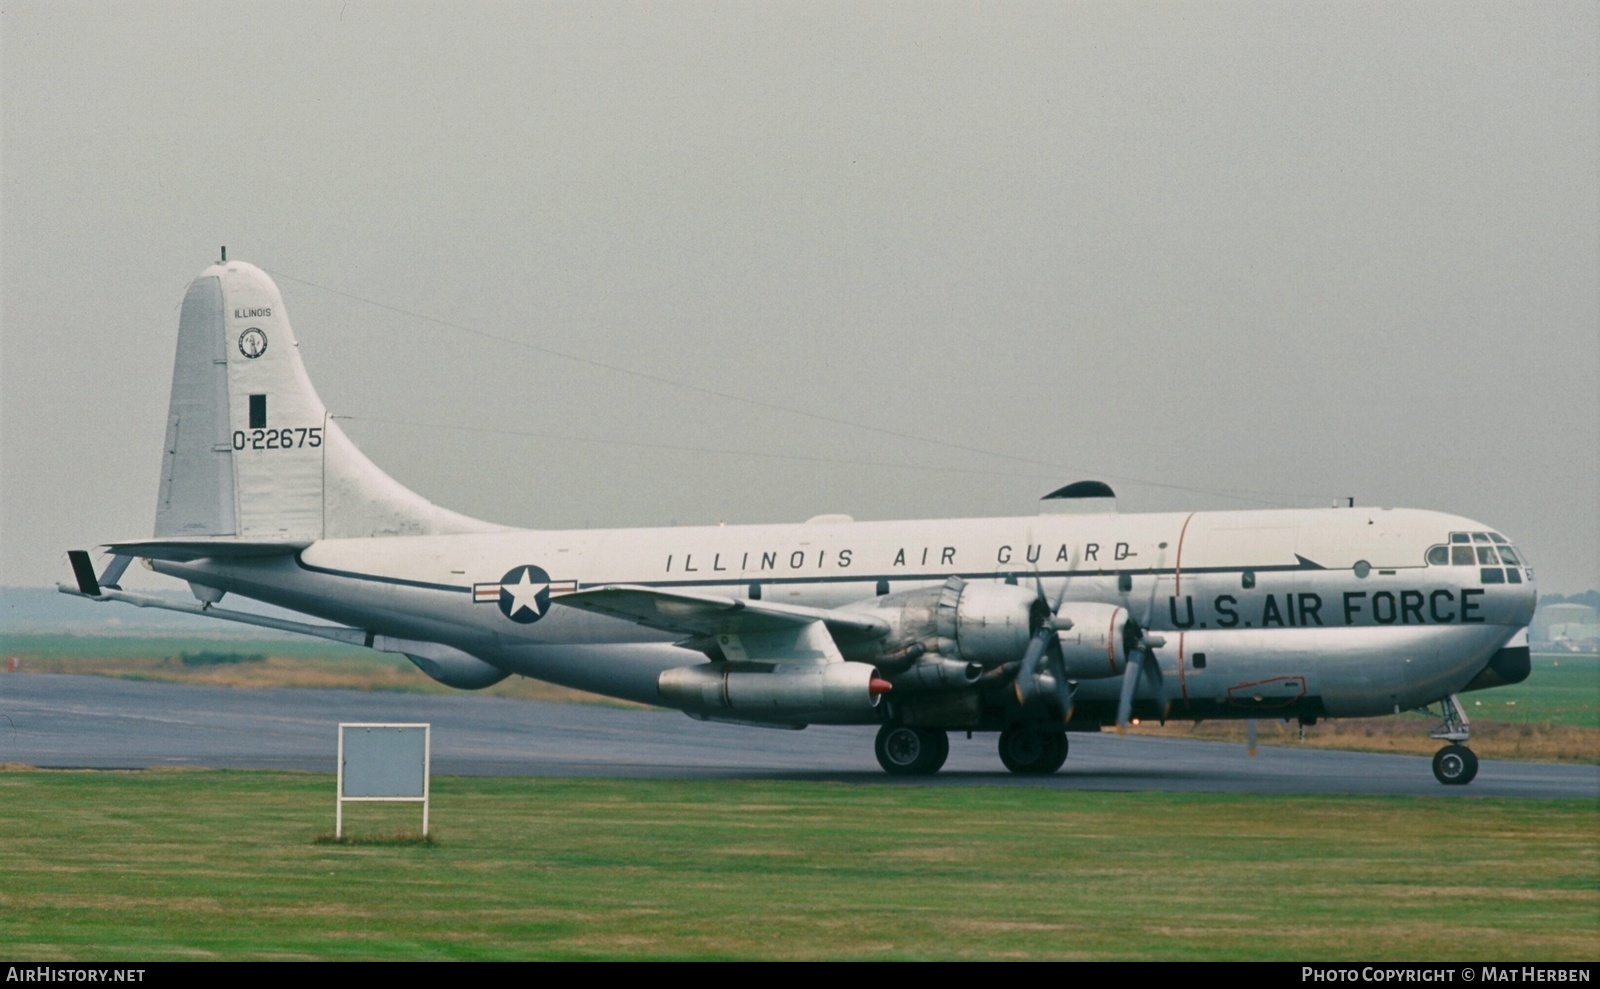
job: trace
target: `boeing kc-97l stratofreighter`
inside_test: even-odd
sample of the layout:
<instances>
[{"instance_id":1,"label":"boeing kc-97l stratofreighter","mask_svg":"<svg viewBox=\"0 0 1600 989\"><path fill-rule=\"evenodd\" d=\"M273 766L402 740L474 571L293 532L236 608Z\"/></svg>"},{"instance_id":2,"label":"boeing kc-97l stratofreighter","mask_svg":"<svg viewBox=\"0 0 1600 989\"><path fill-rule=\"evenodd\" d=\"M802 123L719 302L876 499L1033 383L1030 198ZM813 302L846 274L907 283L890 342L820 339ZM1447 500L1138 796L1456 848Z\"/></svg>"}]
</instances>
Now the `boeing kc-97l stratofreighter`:
<instances>
[{"instance_id":1,"label":"boeing kc-97l stratofreighter","mask_svg":"<svg viewBox=\"0 0 1600 989\"><path fill-rule=\"evenodd\" d=\"M1013 518L871 522L824 515L800 524L559 531L519 530L476 520L438 507L389 478L352 445L311 387L276 284L256 266L224 259L193 281L182 304L154 538L109 542L110 561L97 575L87 551L71 552L76 594L284 629L407 656L430 677L457 688L483 688L514 673L619 698L680 709L694 718L793 729L812 724L879 724L875 755L888 773L933 774L946 761L949 731L999 732L999 758L1014 773L1052 773L1064 763L1069 733L1149 719L1351 718L1438 706L1436 777L1445 784L1469 783L1477 767L1458 693L1522 681L1530 671L1527 630L1535 602L1533 575L1511 542L1485 524L1433 511L1356 508L1136 514L1045 513ZM124 591L117 585L132 560L189 583L196 605ZM288 621L217 607L227 593L281 606L336 625ZM1101 483L1080 482L1056 495L1111 494Z\"/></svg>"}]
</instances>

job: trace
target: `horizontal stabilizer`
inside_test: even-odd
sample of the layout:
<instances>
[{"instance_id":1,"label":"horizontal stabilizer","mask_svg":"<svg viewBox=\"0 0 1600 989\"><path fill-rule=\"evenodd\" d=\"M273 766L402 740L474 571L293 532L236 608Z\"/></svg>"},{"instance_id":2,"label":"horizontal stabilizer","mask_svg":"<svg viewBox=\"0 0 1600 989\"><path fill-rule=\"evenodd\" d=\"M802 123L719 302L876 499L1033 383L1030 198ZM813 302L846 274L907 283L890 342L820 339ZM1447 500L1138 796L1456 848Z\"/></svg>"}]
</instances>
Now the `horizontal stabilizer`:
<instances>
[{"instance_id":1,"label":"horizontal stabilizer","mask_svg":"<svg viewBox=\"0 0 1600 989\"><path fill-rule=\"evenodd\" d=\"M175 602L145 594L127 592L107 587L98 587L98 593L92 594L80 587L59 583L56 589L65 594L90 597L101 602L120 602L143 608L171 611L317 637L358 646L371 646L374 637L365 630L341 626L313 624L285 620L263 615L218 608L203 603L195 604Z\"/></svg>"},{"instance_id":2,"label":"horizontal stabilizer","mask_svg":"<svg viewBox=\"0 0 1600 989\"><path fill-rule=\"evenodd\" d=\"M176 602L143 594L126 592L108 585L102 586L95 582L92 569L88 569L88 555L82 551L71 551L78 587L59 583L58 588L62 593L93 598L99 601L116 601L139 607L175 612L321 638L354 646L363 646L377 651L404 655L420 669L435 680L460 689L480 689L505 679L510 673L455 647L435 642L390 637L354 627L305 623L252 613L219 608L207 603L194 604ZM83 585L86 574L91 586Z\"/></svg>"},{"instance_id":3,"label":"horizontal stabilizer","mask_svg":"<svg viewBox=\"0 0 1600 989\"><path fill-rule=\"evenodd\" d=\"M551 597L551 602L628 620L644 626L673 633L696 636L749 633L799 628L820 621L837 641L877 640L889 632L888 624L877 618L839 611L737 599L717 595L672 591L636 585L615 585Z\"/></svg>"},{"instance_id":4,"label":"horizontal stabilizer","mask_svg":"<svg viewBox=\"0 0 1600 989\"><path fill-rule=\"evenodd\" d=\"M112 543L106 547L114 553L131 557L183 562L207 558L243 558L264 557L291 554L307 548L311 542L307 540L244 540L232 537L193 537L189 538L158 538Z\"/></svg>"}]
</instances>

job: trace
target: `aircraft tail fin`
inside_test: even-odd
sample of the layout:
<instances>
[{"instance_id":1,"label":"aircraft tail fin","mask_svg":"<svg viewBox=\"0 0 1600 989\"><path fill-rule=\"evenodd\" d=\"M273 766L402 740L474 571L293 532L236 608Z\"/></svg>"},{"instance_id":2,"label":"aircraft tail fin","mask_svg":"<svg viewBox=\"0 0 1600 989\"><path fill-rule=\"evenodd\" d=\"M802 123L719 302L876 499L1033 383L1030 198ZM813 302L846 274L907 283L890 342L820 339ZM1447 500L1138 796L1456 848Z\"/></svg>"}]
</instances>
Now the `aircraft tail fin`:
<instances>
[{"instance_id":1,"label":"aircraft tail fin","mask_svg":"<svg viewBox=\"0 0 1600 989\"><path fill-rule=\"evenodd\" d=\"M493 531L502 528L440 508L396 482L362 454L331 419L307 376L278 288L262 270L245 262L225 261L208 267L190 286L182 305L154 535L159 538L231 537L249 541L296 542L327 538Z\"/></svg>"}]
</instances>

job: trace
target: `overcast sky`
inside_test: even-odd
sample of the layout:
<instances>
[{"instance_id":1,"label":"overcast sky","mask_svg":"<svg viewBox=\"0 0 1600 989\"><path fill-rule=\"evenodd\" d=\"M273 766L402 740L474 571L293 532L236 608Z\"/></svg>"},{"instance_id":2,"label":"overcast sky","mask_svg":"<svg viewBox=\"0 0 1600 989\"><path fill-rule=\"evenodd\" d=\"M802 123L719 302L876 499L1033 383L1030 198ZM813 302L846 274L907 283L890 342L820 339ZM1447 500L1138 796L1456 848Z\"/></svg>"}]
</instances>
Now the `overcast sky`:
<instances>
[{"instance_id":1,"label":"overcast sky","mask_svg":"<svg viewBox=\"0 0 1600 989\"><path fill-rule=\"evenodd\" d=\"M1600 21L1595 3L625 3L10 3L1 10L0 584L42 585L69 578L65 549L151 534L180 298L222 245L277 277L313 381L353 438L388 472L440 504L503 523L540 527L769 522L843 511L862 519L1027 514L1055 486L1089 476L1109 480L1124 511L1370 504L1440 509L1480 519L1522 544L1547 592L1600 587Z\"/></svg>"}]
</instances>

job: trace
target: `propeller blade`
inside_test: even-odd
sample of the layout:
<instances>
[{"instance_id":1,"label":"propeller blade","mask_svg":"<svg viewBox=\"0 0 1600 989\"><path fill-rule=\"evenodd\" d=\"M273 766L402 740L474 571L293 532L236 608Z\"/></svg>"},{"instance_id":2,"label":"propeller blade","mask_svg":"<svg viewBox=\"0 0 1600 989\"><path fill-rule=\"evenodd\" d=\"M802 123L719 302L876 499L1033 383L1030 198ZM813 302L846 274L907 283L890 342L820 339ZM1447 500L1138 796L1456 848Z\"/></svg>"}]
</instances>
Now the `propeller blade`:
<instances>
[{"instance_id":1,"label":"propeller blade","mask_svg":"<svg viewBox=\"0 0 1600 989\"><path fill-rule=\"evenodd\" d=\"M1074 691L1067 678L1064 657L1060 649L1059 640L1053 640L1049 658L1056 683L1056 697L1062 713L1063 724L1069 723L1072 718L1074 706Z\"/></svg>"},{"instance_id":2,"label":"propeller blade","mask_svg":"<svg viewBox=\"0 0 1600 989\"><path fill-rule=\"evenodd\" d=\"M1014 682L1014 687L1018 703L1025 705L1035 690L1038 663L1046 648L1048 642L1054 635L1054 629L1043 625L1030 641L1024 654L1021 665Z\"/></svg>"},{"instance_id":3,"label":"propeller blade","mask_svg":"<svg viewBox=\"0 0 1600 989\"><path fill-rule=\"evenodd\" d=\"M1146 679L1150 681L1156 694L1158 708L1161 712L1159 720L1164 723L1169 712L1170 704L1166 691L1161 667L1153 652L1154 647L1164 644L1164 640L1157 636L1147 636L1143 651L1144 655L1143 672Z\"/></svg>"},{"instance_id":4,"label":"propeller blade","mask_svg":"<svg viewBox=\"0 0 1600 989\"><path fill-rule=\"evenodd\" d=\"M1055 645L1054 653L1059 653L1059 645L1056 641L1055 608L1051 607L1039 573L1035 570L1034 575L1037 595L1034 614L1039 624L1025 651L1022 661L1014 682L1014 691L1019 704L1025 706L1034 695L1038 686L1037 680L1040 660L1050 646Z\"/></svg>"},{"instance_id":5,"label":"propeller blade","mask_svg":"<svg viewBox=\"0 0 1600 989\"><path fill-rule=\"evenodd\" d=\"M1257 723L1256 719L1252 718L1247 720L1246 724L1247 746L1247 754L1252 757L1256 756L1257 752Z\"/></svg>"},{"instance_id":6,"label":"propeller blade","mask_svg":"<svg viewBox=\"0 0 1600 989\"><path fill-rule=\"evenodd\" d=\"M1123 731L1131 719L1131 707L1134 691L1140 674L1143 661L1143 651L1130 651L1123 679L1116 724L1119 733Z\"/></svg>"}]
</instances>

